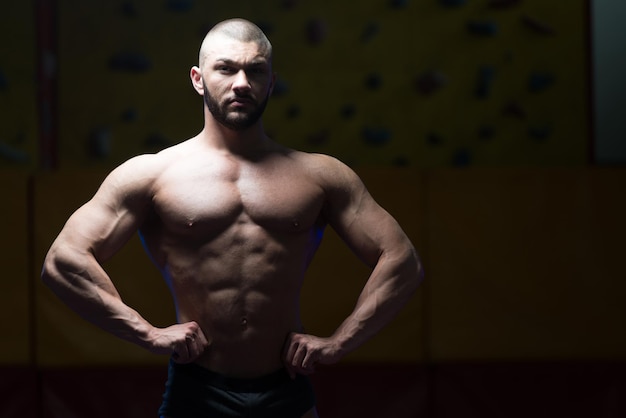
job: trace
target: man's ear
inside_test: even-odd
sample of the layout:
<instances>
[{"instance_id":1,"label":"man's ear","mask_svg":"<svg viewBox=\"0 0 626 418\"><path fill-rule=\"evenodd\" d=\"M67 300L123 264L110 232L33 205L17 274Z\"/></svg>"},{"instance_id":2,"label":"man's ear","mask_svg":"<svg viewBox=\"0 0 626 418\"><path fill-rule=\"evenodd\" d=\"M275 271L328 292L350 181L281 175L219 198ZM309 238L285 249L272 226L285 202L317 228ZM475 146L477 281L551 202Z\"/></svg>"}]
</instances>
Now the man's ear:
<instances>
[{"instance_id":1,"label":"man's ear","mask_svg":"<svg viewBox=\"0 0 626 418\"><path fill-rule=\"evenodd\" d=\"M193 86L199 95L203 95L204 93L204 84L201 72L198 66L193 66L190 71L190 78Z\"/></svg>"}]
</instances>

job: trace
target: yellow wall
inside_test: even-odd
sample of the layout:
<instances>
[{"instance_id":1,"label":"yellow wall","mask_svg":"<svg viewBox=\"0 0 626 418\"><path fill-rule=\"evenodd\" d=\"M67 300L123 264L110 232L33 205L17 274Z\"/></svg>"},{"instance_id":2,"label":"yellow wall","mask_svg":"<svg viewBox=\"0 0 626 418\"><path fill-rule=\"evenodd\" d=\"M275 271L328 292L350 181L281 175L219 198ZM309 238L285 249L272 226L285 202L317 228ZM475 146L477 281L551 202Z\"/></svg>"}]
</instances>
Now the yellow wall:
<instances>
[{"instance_id":1,"label":"yellow wall","mask_svg":"<svg viewBox=\"0 0 626 418\"><path fill-rule=\"evenodd\" d=\"M470 1L459 7L443 7L439 1L407 1L405 7L394 8L391 1L368 0L359 2L314 1L276 2L241 1L223 2L195 2L189 11L169 12L164 2L131 1L136 13L129 16L117 2L79 3L59 0L59 150L61 167L113 166L134 155L155 150L195 135L202 127L202 100L192 89L188 75L205 31L215 22L235 15L252 19L266 28L275 50L275 70L286 91L270 100L265 119L268 133L286 146L331 154L351 164L404 165L420 168L445 167L456 165L585 165L588 149L586 0L527 0L505 10L488 9L486 2ZM148 71L135 73L111 69L111 58L122 51L150 63ZM422 95L416 87L418 78L431 70L443 75L444 87L430 95ZM489 95L483 99L475 96L480 70L485 67L494 71ZM494 36L475 36L466 29L470 22L494 24L497 28ZM532 92L527 85L534 73L555 78L546 90ZM100 159L89 155L89 143L99 132L108 151ZM323 35L319 43L312 44L307 37L307 26L318 21ZM364 139L364 130L387 133L389 138L374 146ZM554 31L546 35L530 29L525 19L532 19ZM378 88L369 88L366 81L373 76L381 82ZM512 104L520 111L515 117L506 112ZM351 117L341 116L346 105L354 111ZM149 139L156 136L164 142L154 144ZM130 120L123 117L130 110L133 116ZM532 135L546 133L545 139Z\"/></svg>"}]
</instances>

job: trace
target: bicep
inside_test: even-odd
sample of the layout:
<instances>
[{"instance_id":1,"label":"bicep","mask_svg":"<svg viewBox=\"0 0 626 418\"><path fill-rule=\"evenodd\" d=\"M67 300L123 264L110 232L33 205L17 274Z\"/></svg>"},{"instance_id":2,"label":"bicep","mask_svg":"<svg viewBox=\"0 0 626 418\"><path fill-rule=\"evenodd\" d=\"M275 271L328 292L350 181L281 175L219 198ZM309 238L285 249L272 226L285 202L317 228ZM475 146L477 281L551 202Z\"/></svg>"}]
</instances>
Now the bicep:
<instances>
[{"instance_id":1,"label":"bicep","mask_svg":"<svg viewBox=\"0 0 626 418\"><path fill-rule=\"evenodd\" d=\"M130 212L117 210L99 201L94 198L78 209L68 220L59 237L62 242L78 251L92 253L97 260L103 261L109 258L123 246L137 229L136 217Z\"/></svg>"},{"instance_id":2,"label":"bicep","mask_svg":"<svg viewBox=\"0 0 626 418\"><path fill-rule=\"evenodd\" d=\"M397 250L410 244L404 233L394 218L385 210L372 200L348 217L348 222L342 221L342 217L336 222L330 223L338 234L361 260L371 267L375 265L382 254Z\"/></svg>"},{"instance_id":3,"label":"bicep","mask_svg":"<svg viewBox=\"0 0 626 418\"><path fill-rule=\"evenodd\" d=\"M411 246L410 242L395 219L382 207L373 198L357 175L351 171L341 176L335 176L341 182L328 194L327 211L328 222L331 226L361 260L371 267L375 265L383 253L404 250Z\"/></svg>"},{"instance_id":4,"label":"bicep","mask_svg":"<svg viewBox=\"0 0 626 418\"><path fill-rule=\"evenodd\" d=\"M86 203L71 215L58 237L58 241L79 252L90 253L99 261L103 261L109 258L121 248L137 230L144 216L146 204L143 190L130 183L119 183L119 176L112 175L105 180L91 200Z\"/></svg>"}]
</instances>

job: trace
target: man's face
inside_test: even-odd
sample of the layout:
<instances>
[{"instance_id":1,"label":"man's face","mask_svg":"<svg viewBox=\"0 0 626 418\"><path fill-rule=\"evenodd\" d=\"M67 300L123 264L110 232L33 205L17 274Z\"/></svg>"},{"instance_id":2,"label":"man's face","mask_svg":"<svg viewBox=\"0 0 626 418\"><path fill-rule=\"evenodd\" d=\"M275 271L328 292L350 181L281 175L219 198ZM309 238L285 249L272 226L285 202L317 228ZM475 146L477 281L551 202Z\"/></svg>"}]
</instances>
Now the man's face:
<instances>
[{"instance_id":1,"label":"man's face","mask_svg":"<svg viewBox=\"0 0 626 418\"><path fill-rule=\"evenodd\" d=\"M257 43L244 43L225 37L220 37L211 44L202 70L204 87L204 100L210 112L217 121L228 128L237 131L244 130L252 126L261 118L270 96L273 83L273 77L269 58L260 53Z\"/></svg>"}]
</instances>

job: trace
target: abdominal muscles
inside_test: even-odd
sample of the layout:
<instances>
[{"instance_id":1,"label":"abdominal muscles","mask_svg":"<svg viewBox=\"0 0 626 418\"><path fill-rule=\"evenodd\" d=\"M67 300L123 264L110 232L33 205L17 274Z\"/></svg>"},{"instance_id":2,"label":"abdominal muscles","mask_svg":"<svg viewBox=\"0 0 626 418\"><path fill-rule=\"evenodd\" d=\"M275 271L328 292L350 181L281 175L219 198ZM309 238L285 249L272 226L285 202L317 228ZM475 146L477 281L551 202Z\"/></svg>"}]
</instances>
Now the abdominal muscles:
<instances>
[{"instance_id":1,"label":"abdominal muscles","mask_svg":"<svg viewBox=\"0 0 626 418\"><path fill-rule=\"evenodd\" d=\"M245 219L241 219L218 236L205 243L198 243L193 240L176 238L166 249L168 263L165 267L164 272L172 290L180 322L196 321L212 344L198 362L209 369L228 375L240 377L252 377L272 372L282 366L281 357L282 349L289 332L301 330L299 311L299 294L305 269L309 261L310 246L317 246L311 239L315 239L312 229L296 231L290 230L269 232L260 226Z\"/></svg>"},{"instance_id":2,"label":"abdominal muscles","mask_svg":"<svg viewBox=\"0 0 626 418\"><path fill-rule=\"evenodd\" d=\"M277 154L255 163L237 163L211 154L209 161L190 169L185 166L175 165L161 176L155 187L153 212L142 227L143 243L171 287L179 322L196 321L212 344L197 362L210 369L231 376L249 377L271 372L282 366L281 351L289 332L300 331L299 296L304 273L320 241L322 228L319 224L325 197L324 192L293 159Z\"/></svg>"}]
</instances>

